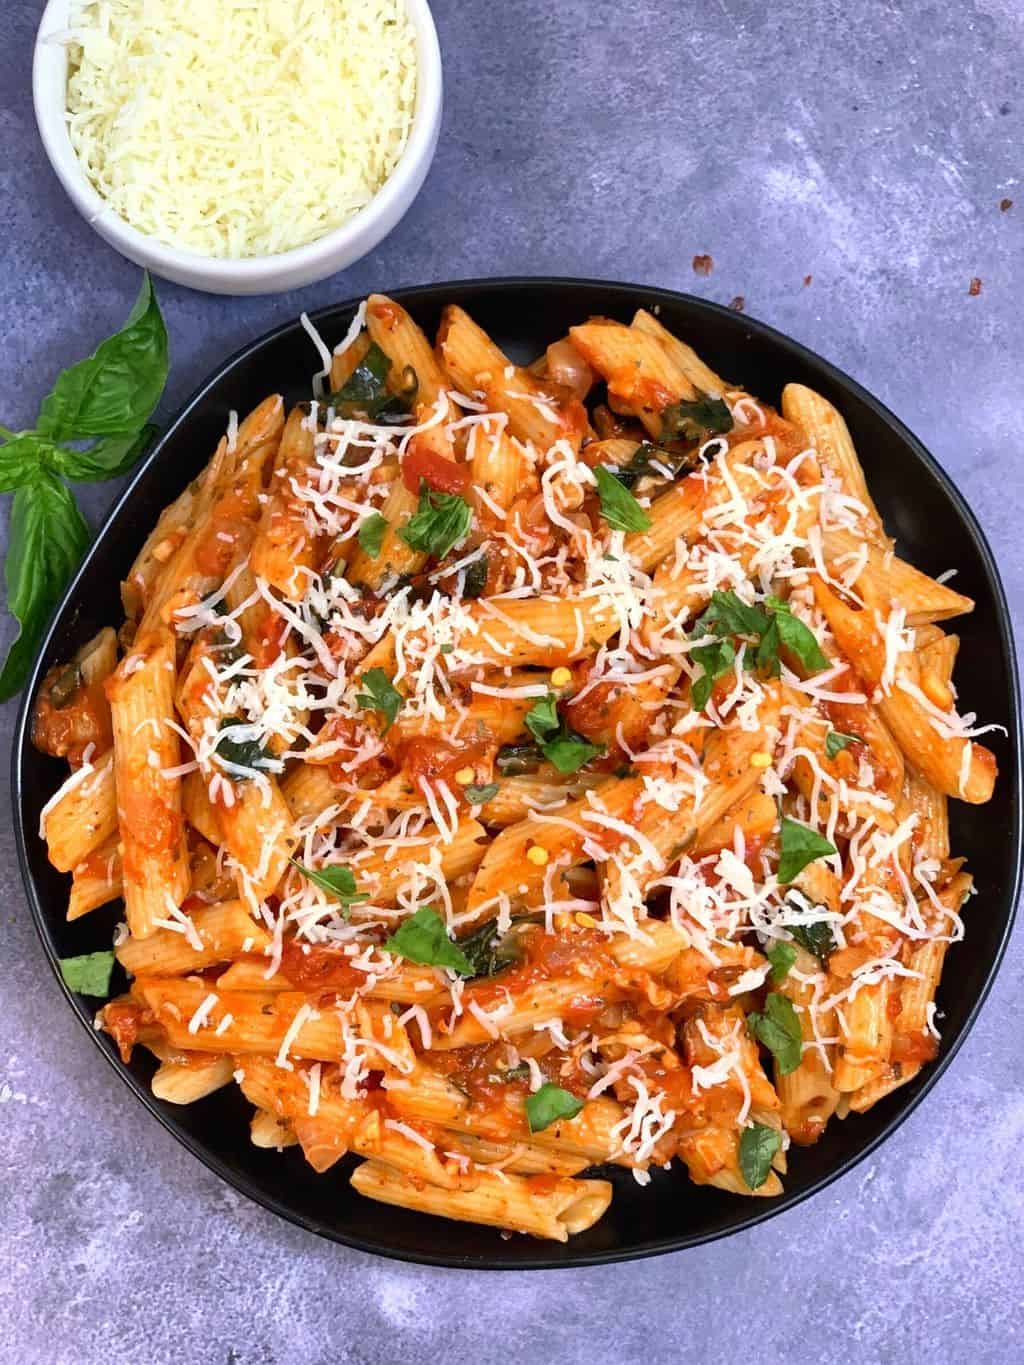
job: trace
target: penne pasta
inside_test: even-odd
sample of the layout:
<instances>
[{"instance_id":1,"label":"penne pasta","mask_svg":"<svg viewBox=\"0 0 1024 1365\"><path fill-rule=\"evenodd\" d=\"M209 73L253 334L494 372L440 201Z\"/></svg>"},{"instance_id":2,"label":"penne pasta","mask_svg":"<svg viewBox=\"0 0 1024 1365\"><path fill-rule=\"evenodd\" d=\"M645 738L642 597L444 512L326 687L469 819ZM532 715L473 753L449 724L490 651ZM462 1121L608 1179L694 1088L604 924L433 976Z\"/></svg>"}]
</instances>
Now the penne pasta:
<instances>
[{"instance_id":1,"label":"penne pasta","mask_svg":"<svg viewBox=\"0 0 1024 1365\"><path fill-rule=\"evenodd\" d=\"M235 1082L250 1107L252 1145L351 1178L357 1194L411 1210L561 1242L594 1226L609 1208L613 1187L591 1169L611 1163L637 1175L678 1162L711 1199L775 1196L834 1117L856 1115L918 1076L938 1050L942 971L973 883L951 848L949 801L986 802L996 781L996 753L977 741L990 728L956 712L956 640L942 625L974 604L894 554L842 414L820 394L789 384L780 412L727 382L656 315L580 320L526 367L459 306L445 308L436 339L397 301L373 294L331 356L330 390L286 410L273 394L222 440L207 469L161 516L123 584L126 630L104 629L43 680L32 737L69 774L41 813L51 863L69 877L69 920L124 897L114 956L132 984L98 1016L126 1062L139 1044L157 1058L152 1094L166 1104L192 1104Z\"/></svg>"}]
</instances>

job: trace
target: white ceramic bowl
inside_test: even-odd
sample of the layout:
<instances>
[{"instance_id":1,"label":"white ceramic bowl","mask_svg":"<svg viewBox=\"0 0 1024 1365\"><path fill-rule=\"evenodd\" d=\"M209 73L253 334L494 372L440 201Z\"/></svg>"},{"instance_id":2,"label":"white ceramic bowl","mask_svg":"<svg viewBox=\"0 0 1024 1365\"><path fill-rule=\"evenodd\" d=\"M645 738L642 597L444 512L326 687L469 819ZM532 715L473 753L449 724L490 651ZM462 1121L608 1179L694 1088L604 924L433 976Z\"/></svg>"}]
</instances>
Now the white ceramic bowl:
<instances>
[{"instance_id":1,"label":"white ceramic bowl","mask_svg":"<svg viewBox=\"0 0 1024 1365\"><path fill-rule=\"evenodd\" d=\"M372 250L400 221L424 182L436 148L441 119L443 83L440 53L435 26L427 0L405 0L416 32L417 70L417 105L407 146L390 177L369 204L343 225L310 244L279 254L235 260L209 257L170 246L136 230L114 213L88 180L71 145L65 121L68 62L66 46L48 37L68 29L71 0L49 0L38 31L33 62L33 97L38 128L50 162L76 208L100 236L127 258L166 279L214 294L245 295L279 292L314 283L352 264Z\"/></svg>"}]
</instances>

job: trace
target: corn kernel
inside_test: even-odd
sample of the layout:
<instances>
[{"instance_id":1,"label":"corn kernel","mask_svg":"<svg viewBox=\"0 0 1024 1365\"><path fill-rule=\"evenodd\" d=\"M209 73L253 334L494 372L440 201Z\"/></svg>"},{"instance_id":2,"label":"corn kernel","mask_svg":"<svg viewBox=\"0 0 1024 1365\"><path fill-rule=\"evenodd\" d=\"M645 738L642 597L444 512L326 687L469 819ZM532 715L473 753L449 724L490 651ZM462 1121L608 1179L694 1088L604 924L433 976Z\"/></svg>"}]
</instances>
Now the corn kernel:
<instances>
[{"instance_id":1,"label":"corn kernel","mask_svg":"<svg viewBox=\"0 0 1024 1365\"><path fill-rule=\"evenodd\" d=\"M554 687L563 687L568 685L572 680L572 671L568 668L563 666L555 668L551 674L551 682Z\"/></svg>"},{"instance_id":2,"label":"corn kernel","mask_svg":"<svg viewBox=\"0 0 1024 1365\"><path fill-rule=\"evenodd\" d=\"M466 785L472 783L475 776L474 768L466 767L457 771L455 775L455 781L461 785Z\"/></svg>"},{"instance_id":3,"label":"corn kernel","mask_svg":"<svg viewBox=\"0 0 1024 1365\"><path fill-rule=\"evenodd\" d=\"M593 929L598 927L597 921L591 915L584 912L577 912L575 916L575 920L578 925L584 928Z\"/></svg>"},{"instance_id":4,"label":"corn kernel","mask_svg":"<svg viewBox=\"0 0 1024 1365\"><path fill-rule=\"evenodd\" d=\"M749 761L752 768L759 769L767 769L771 764L772 760L771 755L767 752L762 751L752 754Z\"/></svg>"},{"instance_id":5,"label":"corn kernel","mask_svg":"<svg viewBox=\"0 0 1024 1365\"><path fill-rule=\"evenodd\" d=\"M547 864L549 857L548 851L542 847L537 845L531 845L528 849L526 854L527 858L534 866L541 867Z\"/></svg>"}]
</instances>

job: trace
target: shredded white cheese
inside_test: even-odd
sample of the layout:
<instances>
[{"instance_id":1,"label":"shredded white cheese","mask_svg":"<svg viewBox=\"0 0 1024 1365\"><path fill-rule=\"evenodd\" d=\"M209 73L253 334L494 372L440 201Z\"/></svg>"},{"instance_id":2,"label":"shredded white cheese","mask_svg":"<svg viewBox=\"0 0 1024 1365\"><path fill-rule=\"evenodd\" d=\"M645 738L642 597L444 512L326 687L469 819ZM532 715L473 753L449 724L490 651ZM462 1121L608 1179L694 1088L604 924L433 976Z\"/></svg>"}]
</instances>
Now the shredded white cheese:
<instances>
[{"instance_id":1,"label":"shredded white cheese","mask_svg":"<svg viewBox=\"0 0 1024 1365\"><path fill-rule=\"evenodd\" d=\"M162 0L75 0L66 35L71 62L66 104L69 137L89 180L117 215L146 235L205 256L243 258L283 252L317 240L364 208L392 173L407 143L416 99L415 33L403 0Z\"/></svg>"}]
</instances>

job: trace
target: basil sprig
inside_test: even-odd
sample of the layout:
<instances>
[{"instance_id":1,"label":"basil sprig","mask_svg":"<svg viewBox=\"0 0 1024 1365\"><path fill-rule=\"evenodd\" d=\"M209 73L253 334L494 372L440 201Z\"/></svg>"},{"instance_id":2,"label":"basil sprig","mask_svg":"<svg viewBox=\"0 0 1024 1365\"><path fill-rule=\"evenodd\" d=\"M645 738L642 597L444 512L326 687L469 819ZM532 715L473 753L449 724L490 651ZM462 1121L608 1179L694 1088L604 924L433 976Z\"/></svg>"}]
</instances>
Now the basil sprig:
<instances>
[{"instance_id":1,"label":"basil sprig","mask_svg":"<svg viewBox=\"0 0 1024 1365\"><path fill-rule=\"evenodd\" d=\"M24 684L43 628L86 549L90 532L65 481L102 481L120 476L133 466L148 445L156 429L146 424L163 391L168 371L167 332L148 273L124 328L100 344L93 354L62 372L41 404L35 429L15 433L0 426L0 492L14 492L5 572L9 610L21 626L0 674L0 702L14 696Z\"/></svg>"}]
</instances>

